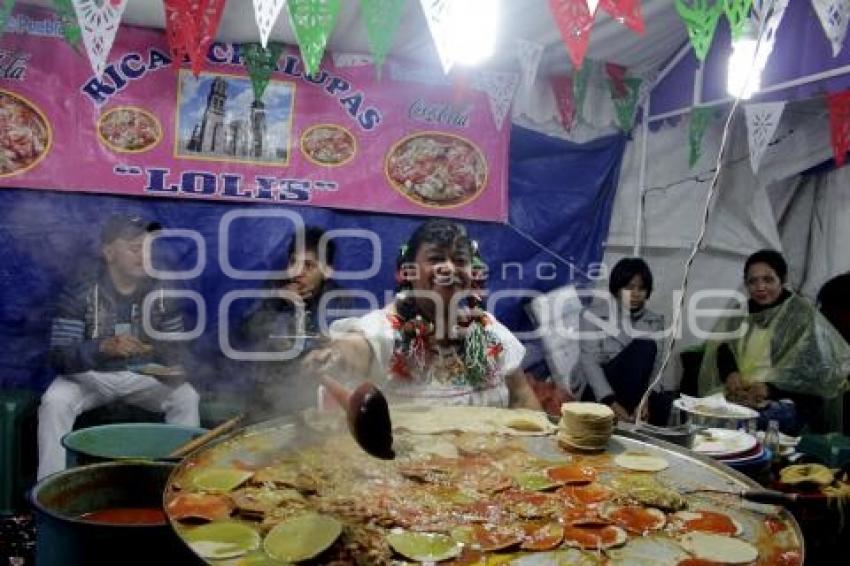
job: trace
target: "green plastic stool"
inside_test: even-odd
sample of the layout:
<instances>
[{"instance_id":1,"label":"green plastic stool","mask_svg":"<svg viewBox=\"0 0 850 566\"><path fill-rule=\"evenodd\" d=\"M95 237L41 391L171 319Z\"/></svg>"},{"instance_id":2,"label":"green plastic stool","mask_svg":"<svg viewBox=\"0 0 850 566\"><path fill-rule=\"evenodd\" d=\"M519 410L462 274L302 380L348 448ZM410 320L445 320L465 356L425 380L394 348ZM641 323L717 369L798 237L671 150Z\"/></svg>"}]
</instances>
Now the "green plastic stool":
<instances>
[{"instance_id":1,"label":"green plastic stool","mask_svg":"<svg viewBox=\"0 0 850 566\"><path fill-rule=\"evenodd\" d=\"M26 430L25 424L29 417L31 423L35 423L35 413L37 409L39 396L35 391L20 389L0 389L0 515L9 515L23 508L23 494L32 477L34 470L28 470L24 450L28 446L34 446L35 436L25 441L23 437Z\"/></svg>"}]
</instances>

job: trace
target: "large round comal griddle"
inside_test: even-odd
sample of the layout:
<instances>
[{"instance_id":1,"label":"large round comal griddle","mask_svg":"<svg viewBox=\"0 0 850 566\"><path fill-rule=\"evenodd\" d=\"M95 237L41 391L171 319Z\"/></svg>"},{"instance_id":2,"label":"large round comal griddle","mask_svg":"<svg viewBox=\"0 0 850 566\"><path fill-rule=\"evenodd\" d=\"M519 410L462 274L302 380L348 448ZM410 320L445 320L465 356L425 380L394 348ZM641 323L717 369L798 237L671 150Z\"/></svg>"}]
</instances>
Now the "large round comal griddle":
<instances>
[{"instance_id":1,"label":"large round comal griddle","mask_svg":"<svg viewBox=\"0 0 850 566\"><path fill-rule=\"evenodd\" d=\"M720 511L730 516L744 528L739 538L759 548L759 564L767 564L788 550L796 551L802 563L804 553L802 533L792 515L781 507L751 503L736 497L689 493L695 490L706 489L736 493L760 487L753 480L715 461L692 452L682 447L628 431L618 431L610 440L605 453L614 456L626 451L638 451L660 456L668 460L669 466L664 470L651 475L660 482L686 496L690 508ZM244 428L190 455L172 473L164 494L165 502L182 490L181 481L191 472L205 467L255 469L270 465L305 448L317 445L336 436L354 445L345 428L344 419L327 417L309 419L286 417ZM612 563L664 565L676 563L687 556L674 538L666 535L632 536L624 546L604 551ZM541 459L567 462L581 457L561 449L554 435L516 437L526 450ZM593 555L588 551L578 554L577 549L565 549L547 552L517 554L513 563L522 565L551 564L555 555L561 560ZM615 475L630 473L613 466L600 474L598 481L605 483ZM169 517L177 534L183 538L194 526L178 522ZM403 431L396 431L396 446L412 443ZM238 565L238 558L227 561L207 561L211 564ZM338 464L345 466L344 459L335 454L328 454L328 459L344 460ZM446 432L441 435L449 438L453 433Z\"/></svg>"}]
</instances>

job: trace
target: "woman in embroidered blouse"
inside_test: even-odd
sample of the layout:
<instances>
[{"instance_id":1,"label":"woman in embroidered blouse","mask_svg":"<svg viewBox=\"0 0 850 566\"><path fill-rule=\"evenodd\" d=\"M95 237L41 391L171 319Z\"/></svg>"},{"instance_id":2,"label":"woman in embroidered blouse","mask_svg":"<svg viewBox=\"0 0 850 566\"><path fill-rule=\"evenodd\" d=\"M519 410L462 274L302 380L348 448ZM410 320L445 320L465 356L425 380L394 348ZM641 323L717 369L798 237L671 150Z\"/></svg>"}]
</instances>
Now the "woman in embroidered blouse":
<instances>
[{"instance_id":1,"label":"woman in embroidered blouse","mask_svg":"<svg viewBox=\"0 0 850 566\"><path fill-rule=\"evenodd\" d=\"M492 315L479 308L479 300L473 287L473 263L475 252L463 226L450 220L432 219L420 225L400 254L397 272L399 292L392 303L363 317L336 321L331 327L333 342L329 348L313 356L312 362L337 376L348 375L359 376L379 384L391 398L430 404L540 407L520 366L525 351L524 346Z\"/></svg>"}]
</instances>

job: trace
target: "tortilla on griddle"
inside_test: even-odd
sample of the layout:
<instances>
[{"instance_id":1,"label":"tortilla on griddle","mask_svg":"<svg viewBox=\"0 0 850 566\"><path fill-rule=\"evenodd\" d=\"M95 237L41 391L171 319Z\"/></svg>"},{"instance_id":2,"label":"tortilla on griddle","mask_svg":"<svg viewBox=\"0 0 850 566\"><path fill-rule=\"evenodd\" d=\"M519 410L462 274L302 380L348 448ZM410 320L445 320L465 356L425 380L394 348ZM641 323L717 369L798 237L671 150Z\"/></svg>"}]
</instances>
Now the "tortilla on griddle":
<instances>
[{"instance_id":1,"label":"tortilla on griddle","mask_svg":"<svg viewBox=\"0 0 850 566\"><path fill-rule=\"evenodd\" d=\"M408 431L415 434L441 434L449 432L464 432L513 436L541 436L553 433L556 429L544 412L525 409L512 409L508 410L497 408L465 406L423 407L415 405L402 405L397 407L391 407L391 418L394 429Z\"/></svg>"},{"instance_id":2,"label":"tortilla on griddle","mask_svg":"<svg viewBox=\"0 0 850 566\"><path fill-rule=\"evenodd\" d=\"M748 564L758 559L758 549L750 543L734 538L721 535L697 532L684 534L680 542L683 548L697 558L723 564Z\"/></svg>"},{"instance_id":3,"label":"tortilla on griddle","mask_svg":"<svg viewBox=\"0 0 850 566\"><path fill-rule=\"evenodd\" d=\"M614 458L614 463L620 467L634 471L645 472L656 472L664 470L669 466L669 462L665 458L644 452L631 451L620 454Z\"/></svg>"}]
</instances>

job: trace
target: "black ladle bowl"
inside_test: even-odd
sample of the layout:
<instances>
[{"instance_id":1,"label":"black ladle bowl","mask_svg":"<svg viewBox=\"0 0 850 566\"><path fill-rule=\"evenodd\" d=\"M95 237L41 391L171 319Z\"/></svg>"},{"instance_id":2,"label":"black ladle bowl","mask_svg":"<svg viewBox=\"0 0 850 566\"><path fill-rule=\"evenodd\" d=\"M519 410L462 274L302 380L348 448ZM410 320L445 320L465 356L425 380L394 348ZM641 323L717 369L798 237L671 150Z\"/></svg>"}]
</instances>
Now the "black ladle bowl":
<instances>
[{"instance_id":1,"label":"black ladle bowl","mask_svg":"<svg viewBox=\"0 0 850 566\"><path fill-rule=\"evenodd\" d=\"M346 411L349 430L357 443L365 452L377 458L388 460L396 458L393 447L392 425L387 400L381 391L375 386L368 382L363 383L351 392L337 381L327 376L323 376L319 379L336 400Z\"/></svg>"}]
</instances>

